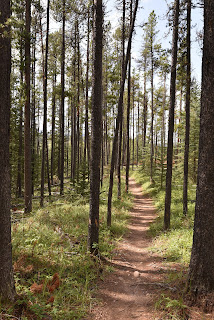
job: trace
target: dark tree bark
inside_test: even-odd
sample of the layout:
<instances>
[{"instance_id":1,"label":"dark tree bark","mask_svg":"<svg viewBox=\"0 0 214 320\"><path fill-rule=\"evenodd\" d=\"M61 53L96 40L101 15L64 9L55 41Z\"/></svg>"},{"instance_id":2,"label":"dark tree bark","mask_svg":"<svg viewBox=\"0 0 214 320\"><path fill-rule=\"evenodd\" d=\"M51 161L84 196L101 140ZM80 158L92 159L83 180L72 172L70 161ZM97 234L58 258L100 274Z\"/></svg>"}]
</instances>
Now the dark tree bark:
<instances>
[{"instance_id":1,"label":"dark tree bark","mask_svg":"<svg viewBox=\"0 0 214 320\"><path fill-rule=\"evenodd\" d=\"M44 88L44 108L43 113L43 135L42 156L41 177L41 189L40 206L43 207L44 203L44 190L45 170L45 162L47 159L47 174L49 175L48 157L47 138L47 79L48 73L47 75L48 67L48 50L49 30L49 8L50 0L47 0L47 22L46 43L45 57L44 66L43 82Z\"/></svg>"},{"instance_id":2,"label":"dark tree bark","mask_svg":"<svg viewBox=\"0 0 214 320\"><path fill-rule=\"evenodd\" d=\"M150 130L151 140L150 159L150 179L152 183L153 181L153 166L154 148L154 128L153 130L154 122L154 66L153 47L153 40L151 40L150 54L151 56L151 94L151 126Z\"/></svg>"},{"instance_id":3,"label":"dark tree bark","mask_svg":"<svg viewBox=\"0 0 214 320\"><path fill-rule=\"evenodd\" d=\"M26 91L25 112L25 121L24 144L24 172L25 194L25 212L31 212L32 208L32 187L31 164L31 143L30 120L30 34L31 12L31 0L26 0L26 21L25 52L25 87Z\"/></svg>"},{"instance_id":4,"label":"dark tree bark","mask_svg":"<svg viewBox=\"0 0 214 320\"><path fill-rule=\"evenodd\" d=\"M189 278L190 281L189 286L190 290L197 296L203 293L213 292L214 288L214 235L213 231L214 221L214 213L213 215L214 201L214 142L213 136L214 130L214 93L213 89L214 83L214 2L209 0L204 0L204 41L203 50L202 73L202 89L201 104L200 127L198 172L195 215L193 243L190 265Z\"/></svg>"},{"instance_id":5,"label":"dark tree bark","mask_svg":"<svg viewBox=\"0 0 214 320\"><path fill-rule=\"evenodd\" d=\"M187 62L186 83L186 103L185 108L186 114L185 139L185 143L184 164L184 171L183 192L183 211L184 215L186 215L188 210L188 204L187 206L188 196L188 170L189 150L189 146L190 124L190 101L191 79L191 54L190 50L191 42L191 0L188 0L187 5L187 37L186 41L187 55Z\"/></svg>"},{"instance_id":6,"label":"dark tree bark","mask_svg":"<svg viewBox=\"0 0 214 320\"><path fill-rule=\"evenodd\" d=\"M77 176L77 181L79 181L79 175L80 157L80 48L79 29L79 24L78 20L76 20L76 24L77 40L77 73L78 78L77 87L77 170L76 168Z\"/></svg>"},{"instance_id":7,"label":"dark tree bark","mask_svg":"<svg viewBox=\"0 0 214 320\"><path fill-rule=\"evenodd\" d=\"M139 157L139 136L140 120L140 102L139 93L138 96L138 101L137 116L137 130L136 145L137 148L136 153L137 161L137 165L138 167Z\"/></svg>"},{"instance_id":8,"label":"dark tree bark","mask_svg":"<svg viewBox=\"0 0 214 320\"><path fill-rule=\"evenodd\" d=\"M117 168L118 186L118 199L122 198L121 197L121 161L122 143L123 124L123 96L122 99L122 117L119 128L119 132L118 151L118 157ZM122 80L123 73L125 54L125 8L126 8L125 4L125 0L123 0L123 6L122 25L122 54L121 73L121 82ZM130 4L131 8L131 16L132 14L132 0L131 0Z\"/></svg>"},{"instance_id":9,"label":"dark tree bark","mask_svg":"<svg viewBox=\"0 0 214 320\"><path fill-rule=\"evenodd\" d=\"M63 12L62 31L62 38L61 67L61 104L60 108L61 116L61 130L60 134L61 140L61 150L60 169L60 195L62 195L64 190L64 135L65 125L64 112L65 84L65 0L62 0L63 8Z\"/></svg>"},{"instance_id":10,"label":"dark tree bark","mask_svg":"<svg viewBox=\"0 0 214 320\"><path fill-rule=\"evenodd\" d=\"M127 144L126 165L126 191L128 194L129 186L129 177L130 159L130 123L130 100L131 82L131 54L130 56L128 72L128 93L127 110Z\"/></svg>"},{"instance_id":11,"label":"dark tree bark","mask_svg":"<svg viewBox=\"0 0 214 320\"><path fill-rule=\"evenodd\" d=\"M10 207L11 194L10 193L10 172L9 149L10 112L10 83L11 61L11 49L9 36L5 35L9 31L8 27L2 28L0 27L0 71L1 76L0 79L0 153L0 219L0 257L1 261L0 268L0 297L1 301L8 300L13 301L15 296L15 289L13 277L12 262L11 230ZM4 25L10 17L10 0L1 0L0 5L0 25Z\"/></svg>"},{"instance_id":12,"label":"dark tree bark","mask_svg":"<svg viewBox=\"0 0 214 320\"><path fill-rule=\"evenodd\" d=\"M102 0L95 0L94 3L93 35L93 66L92 89L92 104L91 123L92 127L91 148L90 175L90 208L89 215L88 238L88 248L90 252L96 255L98 253L99 231L99 205L100 183L101 150L102 132L102 59L103 37L103 13Z\"/></svg>"},{"instance_id":13,"label":"dark tree bark","mask_svg":"<svg viewBox=\"0 0 214 320\"><path fill-rule=\"evenodd\" d=\"M17 190L16 194L19 199L22 195L22 163L23 143L23 97L22 99L23 93L23 85L24 81L23 66L23 49L22 40L21 38L20 45L20 84L21 88L20 99L20 104L19 109L20 107L19 114L19 147L18 154L17 173Z\"/></svg>"},{"instance_id":14,"label":"dark tree bark","mask_svg":"<svg viewBox=\"0 0 214 320\"><path fill-rule=\"evenodd\" d=\"M120 89L120 92L118 104L118 115L117 115L115 131L114 136L112 151L111 163L110 174L109 188L108 197L108 204L107 221L107 225L111 227L111 210L112 200L113 182L114 168L115 168L117 152L115 151L117 150L118 134L120 122L122 121L122 105L124 89L126 76L128 62L130 57L131 47L132 37L138 6L138 0L136 0L135 8L134 10L132 22L130 29L128 44L125 59L122 81Z\"/></svg>"},{"instance_id":15,"label":"dark tree bark","mask_svg":"<svg viewBox=\"0 0 214 320\"><path fill-rule=\"evenodd\" d=\"M76 119L77 100L76 91L77 91L76 86L77 79L76 74L76 67L77 47L77 35L76 22L75 24L75 41L74 48L73 67L73 85L75 89L75 91L73 95L73 98L71 110L71 118L72 116L71 123L72 130L71 139L71 179L73 180L73 184L75 184L76 172L76 166L77 150L77 146Z\"/></svg>"},{"instance_id":16,"label":"dark tree bark","mask_svg":"<svg viewBox=\"0 0 214 320\"><path fill-rule=\"evenodd\" d=\"M32 109L31 116L31 141L32 155L31 161L32 181L32 196L34 193L35 176L36 148L36 144L35 146L36 138L36 86L35 88L36 82L36 43L37 31L35 28L34 35L34 40L32 52L33 59L32 64L32 88L31 93L32 91L32 96L31 111Z\"/></svg>"},{"instance_id":17,"label":"dark tree bark","mask_svg":"<svg viewBox=\"0 0 214 320\"><path fill-rule=\"evenodd\" d=\"M143 130L142 134L143 138L142 155L142 161L144 167L145 155L146 138L147 126L147 90L146 86L147 82L147 53L145 49L143 60L144 58L144 87L143 104Z\"/></svg>"},{"instance_id":18,"label":"dark tree bark","mask_svg":"<svg viewBox=\"0 0 214 320\"><path fill-rule=\"evenodd\" d=\"M90 159L89 138L88 117L88 111L89 101L88 97L89 89L89 56L90 50L89 52L90 40L90 12L88 9L88 14L87 29L88 27L87 34L87 54L86 73L86 91L85 110L85 135L84 154L84 159L86 159L86 154L87 156L88 165L89 165Z\"/></svg>"},{"instance_id":19,"label":"dark tree bark","mask_svg":"<svg viewBox=\"0 0 214 320\"><path fill-rule=\"evenodd\" d=\"M133 81L132 85L133 85L132 91L133 89L132 98L133 109L132 118L133 127L132 134L132 170L134 169L134 165L135 149L134 151L135 146L135 142L134 140L135 136L134 132L135 128L134 129L135 125L135 113L134 115L135 109L135 88L134 79L133 77Z\"/></svg>"},{"instance_id":20,"label":"dark tree bark","mask_svg":"<svg viewBox=\"0 0 214 320\"><path fill-rule=\"evenodd\" d=\"M55 124L56 106L56 91L55 93L56 87L56 60L55 62L55 66L53 78L53 84L52 101L52 131L51 148L51 182L53 185L53 176L55 172L54 158L55 148Z\"/></svg>"},{"instance_id":21,"label":"dark tree bark","mask_svg":"<svg viewBox=\"0 0 214 320\"><path fill-rule=\"evenodd\" d=\"M170 217L171 197L171 193L172 171L173 149L173 143L174 121L175 98L176 88L176 76L177 54L178 31L179 15L179 7L180 3L179 0L175 0L174 5L173 31L172 50L172 62L171 69L170 92L170 107L169 111L168 134L168 138L167 157L167 161L166 184L165 204L164 221L164 228L169 230L170 224Z\"/></svg>"},{"instance_id":22,"label":"dark tree bark","mask_svg":"<svg viewBox=\"0 0 214 320\"><path fill-rule=\"evenodd\" d=\"M164 85L164 91L163 102L162 119L161 136L161 189L163 188L163 184L164 170L164 158L165 140L165 117L166 93L166 71L164 74L164 81L163 79Z\"/></svg>"}]
</instances>

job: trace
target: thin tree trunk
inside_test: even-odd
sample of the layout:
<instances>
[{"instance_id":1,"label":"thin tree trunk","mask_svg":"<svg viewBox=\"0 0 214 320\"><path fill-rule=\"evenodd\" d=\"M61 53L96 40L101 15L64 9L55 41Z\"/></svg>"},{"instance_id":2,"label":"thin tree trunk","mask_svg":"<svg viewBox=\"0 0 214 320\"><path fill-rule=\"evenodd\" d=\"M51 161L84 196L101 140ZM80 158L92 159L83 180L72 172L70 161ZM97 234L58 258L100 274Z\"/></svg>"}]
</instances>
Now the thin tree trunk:
<instances>
[{"instance_id":1,"label":"thin tree trunk","mask_svg":"<svg viewBox=\"0 0 214 320\"><path fill-rule=\"evenodd\" d=\"M129 177L130 159L130 143L129 145L130 137L130 101L131 81L131 54L130 56L128 72L128 93L127 110L127 146L126 163L126 191L128 194L129 186Z\"/></svg>"},{"instance_id":2,"label":"thin tree trunk","mask_svg":"<svg viewBox=\"0 0 214 320\"><path fill-rule=\"evenodd\" d=\"M122 112L121 121L119 127L119 132L118 151L118 156L117 169L118 187L118 191L117 196L119 200L121 197L121 155L122 147L123 121L123 95L122 97ZM123 0L123 6L122 29L122 54L121 73L121 82L122 80L123 73L125 54L125 6L125 0ZM132 14L132 0L131 0L130 5L131 9L130 10L131 12L130 17Z\"/></svg>"},{"instance_id":3,"label":"thin tree trunk","mask_svg":"<svg viewBox=\"0 0 214 320\"><path fill-rule=\"evenodd\" d=\"M87 43L87 53L86 72L86 92L85 111L85 138L84 155L84 159L86 159L86 154L87 156L88 165L89 165L90 159L89 138L89 134L88 121L89 121L88 116L88 104L89 79L89 57L90 35L90 12L88 9L88 20Z\"/></svg>"},{"instance_id":4,"label":"thin tree trunk","mask_svg":"<svg viewBox=\"0 0 214 320\"><path fill-rule=\"evenodd\" d=\"M140 118L140 108L139 93L138 96L138 106L137 111L138 109L137 113L138 117L137 115L137 134L136 141L137 147L136 145L137 149L136 151L137 155L136 153L137 159L137 165L138 167L139 157L139 132L140 122L139 124Z\"/></svg>"},{"instance_id":5,"label":"thin tree trunk","mask_svg":"<svg viewBox=\"0 0 214 320\"><path fill-rule=\"evenodd\" d=\"M177 54L178 31L179 15L179 4L180 4L179 0L175 0L174 5L174 10L173 29L172 52L171 78L170 83L170 101L168 133L167 161L166 184L165 204L164 221L164 228L167 230L170 226L170 217L171 211L170 213L171 201L171 192L172 172L173 150L173 143L174 121L175 98L176 90L176 76Z\"/></svg>"},{"instance_id":6,"label":"thin tree trunk","mask_svg":"<svg viewBox=\"0 0 214 320\"><path fill-rule=\"evenodd\" d=\"M26 0L26 25L25 48L25 82L26 90L25 113L25 121L24 144L24 171L25 193L25 212L27 213L31 212L32 208L32 187L31 164L31 144L30 121L30 34L31 12L31 0Z\"/></svg>"},{"instance_id":7,"label":"thin tree trunk","mask_svg":"<svg viewBox=\"0 0 214 320\"><path fill-rule=\"evenodd\" d=\"M144 61L144 97L143 101L144 106L143 109L143 140L142 157L142 162L144 167L145 158L145 156L146 150L145 152L146 141L147 123L147 93L146 89L147 75L147 57L145 52Z\"/></svg>"},{"instance_id":8,"label":"thin tree trunk","mask_svg":"<svg viewBox=\"0 0 214 320\"><path fill-rule=\"evenodd\" d=\"M47 159L47 173L49 177L48 155L47 140L47 81L48 61L48 50L49 30L49 8L50 0L47 0L47 22L46 43L45 57L44 66L43 81L44 91L44 100L43 121L43 137L42 152L42 156L41 177L41 189L40 206L43 207L44 205L44 190L45 170L45 162ZM49 188L49 194L50 192L50 186ZM48 178L48 182L49 184L49 180Z\"/></svg>"},{"instance_id":9,"label":"thin tree trunk","mask_svg":"<svg viewBox=\"0 0 214 320\"><path fill-rule=\"evenodd\" d=\"M23 52L22 41L20 41L20 84L21 88L20 101L20 107L19 124L19 146L18 155L17 174L17 197L19 197L19 199L22 195L22 161L23 143L23 107L22 103L23 89L23 83L24 83L23 79L24 79L22 63L23 65Z\"/></svg>"},{"instance_id":10,"label":"thin tree trunk","mask_svg":"<svg viewBox=\"0 0 214 320\"><path fill-rule=\"evenodd\" d=\"M154 128L153 130L154 122L154 69L153 46L151 46L151 129L150 133L151 137L150 162L150 181L153 182L153 166L154 148Z\"/></svg>"},{"instance_id":11,"label":"thin tree trunk","mask_svg":"<svg viewBox=\"0 0 214 320\"><path fill-rule=\"evenodd\" d=\"M135 136L134 131L135 127L134 129L135 123L135 113L134 115L135 109L135 96L134 77L133 79L133 94L132 98L133 108L133 112L132 117L133 117L132 121L133 119L132 123L133 121L132 140L132 171L134 168L134 162L135 152L134 150L135 146L135 142L134 140Z\"/></svg>"},{"instance_id":12,"label":"thin tree trunk","mask_svg":"<svg viewBox=\"0 0 214 320\"><path fill-rule=\"evenodd\" d=\"M60 195L62 195L64 191L64 129L65 125L64 112L65 89L65 0L61 0L63 1L63 12L62 31L62 43L61 62L61 110L61 136L61 149L60 178Z\"/></svg>"},{"instance_id":13,"label":"thin tree trunk","mask_svg":"<svg viewBox=\"0 0 214 320\"><path fill-rule=\"evenodd\" d=\"M35 34L34 35L35 37L33 47L33 54L32 73L32 103L31 130L31 136L32 156L31 163L32 165L32 195L34 194L35 174L36 146L35 147L36 133L36 82L36 56L36 40L37 30L35 30Z\"/></svg>"},{"instance_id":14,"label":"thin tree trunk","mask_svg":"<svg viewBox=\"0 0 214 320\"><path fill-rule=\"evenodd\" d=\"M74 49L73 68L73 85L75 89L74 96L73 94L72 113L72 123L71 121L72 127L72 141L71 160L72 158L71 165L71 177L73 181L73 184L75 184L76 172L76 165L77 143L76 124L76 106L77 102L76 93L76 80L77 82L76 75L76 66L77 46L77 37L76 22L75 24L75 42Z\"/></svg>"},{"instance_id":15,"label":"thin tree trunk","mask_svg":"<svg viewBox=\"0 0 214 320\"><path fill-rule=\"evenodd\" d=\"M53 176L55 172L54 160L55 152L55 123L56 105L56 95L55 91L56 85L56 60L55 63L55 68L53 78L53 84L52 101L52 131L51 148L51 182L53 185Z\"/></svg>"},{"instance_id":16,"label":"thin tree trunk","mask_svg":"<svg viewBox=\"0 0 214 320\"><path fill-rule=\"evenodd\" d=\"M163 184L164 168L164 158L165 138L164 140L165 134L165 113L166 95L166 72L164 75L164 92L163 101L162 120L161 137L161 189L163 188Z\"/></svg>"},{"instance_id":17,"label":"thin tree trunk","mask_svg":"<svg viewBox=\"0 0 214 320\"><path fill-rule=\"evenodd\" d=\"M118 105L118 113L116 121L116 125L113 143L112 152L111 164L110 173L109 192L108 193L108 204L107 221L107 225L111 227L111 209L112 201L113 181L113 177L116 160L117 151L116 153L117 147L118 137L119 125L121 121L122 115L122 102L124 90L127 67L130 56L131 48L132 35L133 33L136 16L138 5L139 0L136 0L135 8L134 11L133 15L132 24L130 30L129 38L128 43L126 55L123 72L123 76L121 85L120 90Z\"/></svg>"},{"instance_id":18,"label":"thin tree trunk","mask_svg":"<svg viewBox=\"0 0 214 320\"><path fill-rule=\"evenodd\" d=\"M79 181L79 176L80 158L80 56L79 31L79 27L78 20L76 21L77 29L77 70L78 74L77 93L77 171L77 181Z\"/></svg>"},{"instance_id":19,"label":"thin tree trunk","mask_svg":"<svg viewBox=\"0 0 214 320\"><path fill-rule=\"evenodd\" d=\"M103 36L103 17L102 0L94 0L94 10L93 33L93 56L92 99L92 107L91 120L92 126L91 149L90 174L90 208L89 215L88 238L88 248L90 252L96 255L98 254L99 230L99 205L100 183L101 141L102 143L102 52L103 44L102 40Z\"/></svg>"},{"instance_id":20,"label":"thin tree trunk","mask_svg":"<svg viewBox=\"0 0 214 320\"><path fill-rule=\"evenodd\" d=\"M186 124L185 129L186 127L185 136L185 143L184 164L184 172L183 191L183 214L186 215L188 210L188 204L187 206L188 196L188 170L189 150L189 146L190 124L190 101L191 79L191 55L190 51L191 41L191 0L188 0L187 5L187 41L186 45L187 49L187 63L186 84L186 104L185 108L186 114Z\"/></svg>"}]
</instances>

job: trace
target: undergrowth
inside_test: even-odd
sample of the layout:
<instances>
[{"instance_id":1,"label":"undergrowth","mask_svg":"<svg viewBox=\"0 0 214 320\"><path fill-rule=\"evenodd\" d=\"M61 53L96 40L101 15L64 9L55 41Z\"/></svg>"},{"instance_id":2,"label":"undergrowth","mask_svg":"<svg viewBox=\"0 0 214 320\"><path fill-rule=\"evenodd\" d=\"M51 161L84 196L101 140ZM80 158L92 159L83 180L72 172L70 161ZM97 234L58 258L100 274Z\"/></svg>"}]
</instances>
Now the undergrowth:
<instances>
[{"instance_id":1,"label":"undergrowth","mask_svg":"<svg viewBox=\"0 0 214 320\"><path fill-rule=\"evenodd\" d=\"M168 286L176 289L163 294L157 299L156 308L160 310L164 313L164 319L184 320L188 318L188 308L184 302L184 292L187 281L187 268L190 261L193 233L194 212L195 204L195 186L189 182L188 199L188 212L187 216L183 216L183 202L182 204L183 190L182 179L178 174L174 174L172 185L171 212L171 228L167 231L164 230L164 217L165 195L165 190L160 188L160 178L158 175L154 175L154 180L151 184L149 175L141 168L132 172L132 176L141 184L144 192L148 194L153 198L155 206L157 210L157 217L154 223L150 227L149 233L153 239L152 244L151 251L157 253L162 257L169 267L165 280Z\"/></svg>"},{"instance_id":2,"label":"undergrowth","mask_svg":"<svg viewBox=\"0 0 214 320\"><path fill-rule=\"evenodd\" d=\"M12 238L15 280L17 293L20 297L20 304L25 305L22 315L22 320L31 319L55 319L60 320L83 319L93 303L97 278L105 275L106 270L100 258L92 258L87 249L87 236L88 228L89 200L87 192L77 195L71 184L67 183L64 197L57 200L57 196L53 197L51 202L46 201L44 209L34 209L31 215L26 216L22 213L13 213ZM132 205L131 197L122 191L122 201L117 201L116 190L113 196L112 228L108 229L106 225L107 197L107 187L108 181L104 181L100 198L100 239L99 248L100 256L111 258L114 250L116 241L120 239L126 230L128 212ZM2 306L1 315L9 314L12 310ZM58 194L57 187L54 194ZM39 207L36 202L34 208Z\"/></svg>"},{"instance_id":3,"label":"undergrowth","mask_svg":"<svg viewBox=\"0 0 214 320\"><path fill-rule=\"evenodd\" d=\"M164 224L163 220L164 216L165 196L165 190L160 188L160 184L157 182L150 183L150 177L141 169L133 171L133 175L137 182L141 184L144 192L152 196L155 205L157 209L157 218L154 223L150 227L150 235L154 238L152 250L158 252L169 261L184 263L185 265L189 264L192 244L195 200L195 186L190 184L189 183L188 198L189 198L188 205L188 212L187 216L183 216L183 208L182 199L183 193L182 182L176 179L172 183L171 212L171 225L170 230L164 232ZM159 181L154 178L154 181Z\"/></svg>"}]
</instances>

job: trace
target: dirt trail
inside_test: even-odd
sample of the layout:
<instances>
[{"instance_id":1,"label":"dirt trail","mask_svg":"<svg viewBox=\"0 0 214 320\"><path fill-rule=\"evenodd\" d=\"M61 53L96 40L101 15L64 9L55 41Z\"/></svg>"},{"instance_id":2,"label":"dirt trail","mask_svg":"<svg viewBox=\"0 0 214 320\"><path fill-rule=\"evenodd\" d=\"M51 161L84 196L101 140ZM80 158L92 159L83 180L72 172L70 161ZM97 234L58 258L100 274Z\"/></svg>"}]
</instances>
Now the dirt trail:
<instances>
[{"instance_id":1,"label":"dirt trail","mask_svg":"<svg viewBox=\"0 0 214 320\"><path fill-rule=\"evenodd\" d=\"M163 291L164 286L163 281L163 275L166 270L162 267L161 258L154 255L148 249L151 244L151 240L148 236L149 223L153 222L156 216L154 206L151 199L147 196L142 194L141 187L132 179L130 179L130 191L134 196L134 206L131 212L131 220L128 228L129 230L126 237L120 242L117 253L112 262L112 265L116 271L106 277L104 281L99 284L99 288L98 297L102 299L103 303L97 306L92 311L92 319L97 320L103 319L108 320L125 320L136 319L141 320L162 319L155 315L154 306L154 297L159 291Z\"/></svg>"},{"instance_id":2,"label":"dirt trail","mask_svg":"<svg viewBox=\"0 0 214 320\"><path fill-rule=\"evenodd\" d=\"M130 179L130 191L134 196L134 207L130 213L131 217L126 237L119 243L116 254L110 264L114 267L114 272L105 277L104 281L100 281L98 285L99 290L97 296L102 302L94 307L88 320L130 320L134 319L141 320L156 320L173 319L162 312L155 311L154 303L161 293L172 294L179 294L178 288L168 286L165 281L166 275L169 271L176 273L179 271L179 264L173 264L170 267L163 263L163 259L150 251L151 239L148 235L149 226L156 218L155 208L151 199L147 196L142 194L141 187L132 179ZM191 320L214 320L214 314L205 314L196 307L190 307L188 310L189 315L183 318Z\"/></svg>"}]
</instances>

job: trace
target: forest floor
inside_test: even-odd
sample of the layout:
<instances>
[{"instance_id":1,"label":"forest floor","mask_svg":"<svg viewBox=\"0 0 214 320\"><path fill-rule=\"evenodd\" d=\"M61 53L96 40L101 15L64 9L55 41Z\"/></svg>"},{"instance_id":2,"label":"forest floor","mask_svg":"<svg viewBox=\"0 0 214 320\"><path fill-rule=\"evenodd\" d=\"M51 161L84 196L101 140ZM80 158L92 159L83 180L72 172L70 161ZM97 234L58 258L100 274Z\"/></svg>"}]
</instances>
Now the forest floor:
<instances>
[{"instance_id":1,"label":"forest floor","mask_svg":"<svg viewBox=\"0 0 214 320\"><path fill-rule=\"evenodd\" d=\"M150 248L152 244L152 239L148 232L150 224L156 219L156 210L152 200L149 196L142 193L141 186L136 183L134 179L130 179L129 189L134 197L134 206L130 213L131 217L128 228L128 232L122 241L117 246L116 253L111 261L107 262L114 268L114 272L109 274L99 281L97 296L99 302L92 308L90 317L86 319L101 320L101 319L110 320L129 320L133 319L144 320L185 319L199 320L206 319L214 319L211 315L206 315L195 308L191 308L176 300L171 299L167 300L173 307L173 303L178 311L177 316L173 315L167 310L159 310L155 308L155 303L162 300L160 297L166 297L173 294L178 296L180 289L166 281L168 274L172 273L176 274L181 272L181 266L176 263L170 264L166 263L165 259L152 252Z\"/></svg>"}]
</instances>

